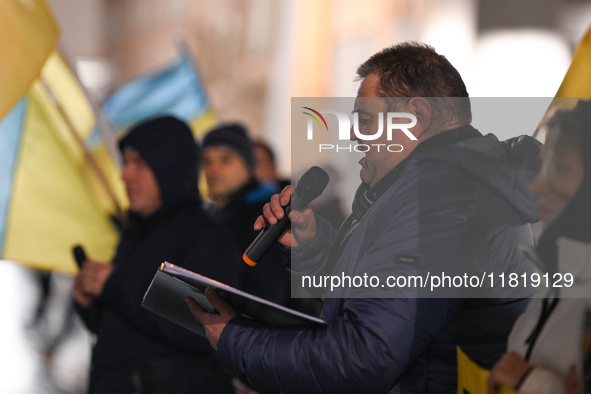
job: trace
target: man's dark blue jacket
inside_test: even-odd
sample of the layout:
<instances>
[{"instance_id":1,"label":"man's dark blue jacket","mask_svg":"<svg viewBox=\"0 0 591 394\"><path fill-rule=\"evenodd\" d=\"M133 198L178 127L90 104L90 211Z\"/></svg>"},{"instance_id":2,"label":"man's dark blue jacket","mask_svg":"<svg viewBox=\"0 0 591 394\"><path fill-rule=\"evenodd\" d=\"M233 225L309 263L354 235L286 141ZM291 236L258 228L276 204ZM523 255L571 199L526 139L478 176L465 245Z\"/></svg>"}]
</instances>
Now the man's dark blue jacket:
<instances>
[{"instance_id":1,"label":"man's dark blue jacket","mask_svg":"<svg viewBox=\"0 0 591 394\"><path fill-rule=\"evenodd\" d=\"M340 289L329 292L321 316L329 322L328 327L274 327L236 317L223 330L218 345L218 359L226 371L248 380L263 392L312 393L457 393L456 345L460 347L477 363L489 368L505 352L507 337L516 318L522 313L528 301L502 298L503 292L496 293L496 298L372 298L372 289ZM489 135L470 138L454 144L445 144L414 155L407 163L396 182L377 200L361 220L336 262L333 274L371 275L389 272L399 256L412 256L423 272L436 272L441 265L456 267L457 272L479 269L496 273L527 270L528 263L518 250L518 244L532 244L532 237L528 222L537 221L535 200L527 189L539 170L538 143L527 136L504 143ZM319 232L313 240L292 250L307 264L292 267L304 275L324 275L334 231L319 219Z\"/></svg>"}]
</instances>

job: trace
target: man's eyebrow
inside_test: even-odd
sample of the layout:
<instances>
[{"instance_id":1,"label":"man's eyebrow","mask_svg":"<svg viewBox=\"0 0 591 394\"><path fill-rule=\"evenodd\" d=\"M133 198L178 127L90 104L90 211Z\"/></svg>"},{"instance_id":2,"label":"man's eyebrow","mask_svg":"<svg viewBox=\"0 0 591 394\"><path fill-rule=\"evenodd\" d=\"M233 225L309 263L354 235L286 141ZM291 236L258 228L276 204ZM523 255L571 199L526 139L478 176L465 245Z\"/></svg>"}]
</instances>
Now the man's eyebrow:
<instances>
[{"instance_id":1,"label":"man's eyebrow","mask_svg":"<svg viewBox=\"0 0 591 394\"><path fill-rule=\"evenodd\" d=\"M355 108L351 111L351 114L358 113L359 113L363 115L372 116L373 114L373 113L359 108Z\"/></svg>"}]
</instances>

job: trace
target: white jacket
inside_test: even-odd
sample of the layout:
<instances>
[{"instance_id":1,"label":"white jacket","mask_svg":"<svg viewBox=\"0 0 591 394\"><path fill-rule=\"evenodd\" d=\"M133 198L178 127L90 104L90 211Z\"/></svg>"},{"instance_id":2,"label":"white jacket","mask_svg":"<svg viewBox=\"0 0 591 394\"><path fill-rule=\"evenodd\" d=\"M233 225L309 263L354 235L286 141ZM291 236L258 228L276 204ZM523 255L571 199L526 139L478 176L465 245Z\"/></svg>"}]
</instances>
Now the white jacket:
<instances>
[{"instance_id":1,"label":"white jacket","mask_svg":"<svg viewBox=\"0 0 591 394\"><path fill-rule=\"evenodd\" d=\"M574 276L573 286L569 288L563 286L560 290L560 299L545 323L534 345L529 362L534 367L521 386L519 392L525 394L564 393L566 376L571 366L575 366L578 373L582 376L582 343L586 312L591 309L591 244L584 243L564 238L560 238L557 243L558 247L558 271L563 274L570 273ZM541 314L543 299L551 293L544 289L544 294L537 295L541 298L532 299L524 314L518 319L510 335L508 343L508 350L518 352L524 359L529 347L526 341L535 328Z\"/></svg>"}]
</instances>

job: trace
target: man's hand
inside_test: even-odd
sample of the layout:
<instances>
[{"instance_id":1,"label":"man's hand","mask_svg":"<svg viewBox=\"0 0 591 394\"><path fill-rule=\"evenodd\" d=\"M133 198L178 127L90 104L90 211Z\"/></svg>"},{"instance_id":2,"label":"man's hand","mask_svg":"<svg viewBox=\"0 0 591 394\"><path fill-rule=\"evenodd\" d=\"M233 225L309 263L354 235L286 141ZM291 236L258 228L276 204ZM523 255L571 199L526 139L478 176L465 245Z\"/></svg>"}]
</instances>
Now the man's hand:
<instances>
[{"instance_id":1,"label":"man's hand","mask_svg":"<svg viewBox=\"0 0 591 394\"><path fill-rule=\"evenodd\" d=\"M237 315L236 311L220 297L216 291L208 287L205 292L205 296L211 304L220 314L211 314L205 311L194 299L187 296L185 300L195 318L203 324L208 339L212 347L217 350L217 346L220 336L228 321Z\"/></svg>"},{"instance_id":2,"label":"man's hand","mask_svg":"<svg viewBox=\"0 0 591 394\"><path fill-rule=\"evenodd\" d=\"M530 366L520 355L515 352L511 352L504 355L495 365L491 371L487 383L488 394L496 394L500 386L505 386L512 389L516 389L517 386L530 367Z\"/></svg>"},{"instance_id":3,"label":"man's hand","mask_svg":"<svg viewBox=\"0 0 591 394\"><path fill-rule=\"evenodd\" d=\"M278 240L283 245L289 247L294 247L309 241L316 235L318 229L314 214L308 205L302 212L292 210L288 216L292 224ZM272 224L276 224L278 220L284 217L284 208L290 201L292 190L292 186L290 185L285 187L281 194L272 195L270 202L263 207L263 215L259 216L255 222L254 229L258 231L264 228L268 223Z\"/></svg>"},{"instance_id":4,"label":"man's hand","mask_svg":"<svg viewBox=\"0 0 591 394\"><path fill-rule=\"evenodd\" d=\"M74 283L74 297L77 303L84 307L89 307L96 297L100 296L107 280L115 267L111 264L103 264L90 260L86 260L83 264L78 274L76 275Z\"/></svg>"},{"instance_id":5,"label":"man's hand","mask_svg":"<svg viewBox=\"0 0 591 394\"><path fill-rule=\"evenodd\" d=\"M85 308L89 308L93 302L94 298L84 293L82 289L82 277L80 272L75 276L74 280L73 295L76 302L81 306Z\"/></svg>"}]
</instances>

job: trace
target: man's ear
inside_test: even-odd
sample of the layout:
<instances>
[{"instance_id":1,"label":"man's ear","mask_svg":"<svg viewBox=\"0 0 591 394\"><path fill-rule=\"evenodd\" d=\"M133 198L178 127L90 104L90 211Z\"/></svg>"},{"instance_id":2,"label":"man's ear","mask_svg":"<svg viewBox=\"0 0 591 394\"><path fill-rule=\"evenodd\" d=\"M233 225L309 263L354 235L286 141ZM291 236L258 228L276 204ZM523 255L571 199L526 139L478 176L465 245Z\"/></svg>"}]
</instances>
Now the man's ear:
<instances>
[{"instance_id":1,"label":"man's ear","mask_svg":"<svg viewBox=\"0 0 591 394\"><path fill-rule=\"evenodd\" d=\"M425 98L421 97L415 97L410 100L408 104L409 111L415 115L417 119L417 123L414 127L409 130L415 137L419 139L429 127L431 123L432 109L430 104Z\"/></svg>"}]
</instances>

